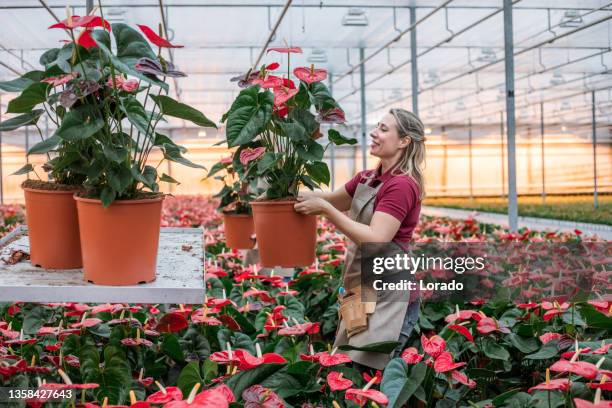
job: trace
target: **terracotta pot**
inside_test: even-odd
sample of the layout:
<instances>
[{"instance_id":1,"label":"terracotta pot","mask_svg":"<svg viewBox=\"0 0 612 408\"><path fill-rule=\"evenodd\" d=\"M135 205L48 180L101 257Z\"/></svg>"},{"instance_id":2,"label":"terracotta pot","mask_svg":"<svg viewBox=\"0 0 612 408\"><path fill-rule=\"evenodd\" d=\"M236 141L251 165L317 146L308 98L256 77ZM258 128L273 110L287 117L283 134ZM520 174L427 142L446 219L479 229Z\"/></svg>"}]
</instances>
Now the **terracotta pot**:
<instances>
[{"instance_id":1,"label":"terracotta pot","mask_svg":"<svg viewBox=\"0 0 612 408\"><path fill-rule=\"evenodd\" d=\"M129 200L119 200L112 203L108 208L104 208L100 200L83 198L75 196L78 212L83 261L84 279L94 284L120 286L155 281L163 197L151 199Z\"/></svg>"},{"instance_id":2,"label":"terracotta pot","mask_svg":"<svg viewBox=\"0 0 612 408\"><path fill-rule=\"evenodd\" d=\"M48 269L74 269L81 268L82 264L78 221L76 205L72 197L75 191L42 190L29 188L23 188L25 197L26 214L30 247L30 261L32 265L38 266Z\"/></svg>"},{"instance_id":3,"label":"terracotta pot","mask_svg":"<svg viewBox=\"0 0 612 408\"><path fill-rule=\"evenodd\" d=\"M227 246L233 249L253 249L255 242L252 238L255 232L252 215L244 214L223 214L225 234L225 237Z\"/></svg>"},{"instance_id":4,"label":"terracotta pot","mask_svg":"<svg viewBox=\"0 0 612 408\"><path fill-rule=\"evenodd\" d=\"M251 203L261 264L265 267L295 267L311 265L315 259L317 217L296 213L293 208L295 201L260 201Z\"/></svg>"}]
</instances>

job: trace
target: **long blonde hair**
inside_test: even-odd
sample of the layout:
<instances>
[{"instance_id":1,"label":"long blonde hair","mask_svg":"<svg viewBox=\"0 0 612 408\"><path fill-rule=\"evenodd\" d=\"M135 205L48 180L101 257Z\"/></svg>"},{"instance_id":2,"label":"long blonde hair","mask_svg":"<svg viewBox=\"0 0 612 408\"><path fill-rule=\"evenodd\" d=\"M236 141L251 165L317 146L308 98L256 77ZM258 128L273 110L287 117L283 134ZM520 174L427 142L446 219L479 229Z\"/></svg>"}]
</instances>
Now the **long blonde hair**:
<instances>
[{"instance_id":1,"label":"long blonde hair","mask_svg":"<svg viewBox=\"0 0 612 408\"><path fill-rule=\"evenodd\" d=\"M419 186L420 192L420 200L425 199L425 181L424 176L425 154L425 139L424 126L421 120L413 113L404 109L395 108L388 111L395 119L397 126L398 133L401 138L409 137L411 142L406 148L404 153L393 171L405 174L413 178Z\"/></svg>"}]
</instances>

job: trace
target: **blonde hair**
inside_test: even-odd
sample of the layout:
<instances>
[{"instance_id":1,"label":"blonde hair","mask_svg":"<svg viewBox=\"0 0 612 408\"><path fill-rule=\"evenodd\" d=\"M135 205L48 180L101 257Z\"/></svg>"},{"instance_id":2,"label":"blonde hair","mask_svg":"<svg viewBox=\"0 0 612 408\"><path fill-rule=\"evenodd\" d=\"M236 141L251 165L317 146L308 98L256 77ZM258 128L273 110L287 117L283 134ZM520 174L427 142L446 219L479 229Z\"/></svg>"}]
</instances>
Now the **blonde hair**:
<instances>
[{"instance_id":1,"label":"blonde hair","mask_svg":"<svg viewBox=\"0 0 612 408\"><path fill-rule=\"evenodd\" d=\"M421 120L413 113L404 109L395 108L388 111L395 119L397 126L398 133L401 138L409 137L411 142L406 148L404 154L395 167L394 172L398 172L412 177L418 184L420 191L420 200L425 199L425 182L424 175L425 153L425 139L424 126Z\"/></svg>"}]
</instances>

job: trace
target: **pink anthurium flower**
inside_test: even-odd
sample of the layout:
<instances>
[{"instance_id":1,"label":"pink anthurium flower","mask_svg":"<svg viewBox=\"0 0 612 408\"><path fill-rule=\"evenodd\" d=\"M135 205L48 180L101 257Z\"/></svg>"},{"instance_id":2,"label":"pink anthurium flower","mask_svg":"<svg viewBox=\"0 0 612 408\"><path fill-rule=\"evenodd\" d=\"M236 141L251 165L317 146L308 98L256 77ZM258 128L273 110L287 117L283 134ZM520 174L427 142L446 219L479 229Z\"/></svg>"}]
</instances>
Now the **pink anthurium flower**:
<instances>
[{"instance_id":1,"label":"pink anthurium flower","mask_svg":"<svg viewBox=\"0 0 612 408\"><path fill-rule=\"evenodd\" d=\"M313 64L311 67L301 67L295 68L293 72L296 77L305 83L310 84L316 82L321 82L327 78L327 71L324 69L315 69Z\"/></svg>"},{"instance_id":2,"label":"pink anthurium flower","mask_svg":"<svg viewBox=\"0 0 612 408\"><path fill-rule=\"evenodd\" d=\"M246 166L250 162L259 158L265 153L265 147L258 147L256 148L246 148L240 152L240 162ZM248 292L255 291L252 293L258 293L264 291L257 291L257 289L252 289ZM245 297L247 296L242 296Z\"/></svg>"},{"instance_id":3,"label":"pink anthurium flower","mask_svg":"<svg viewBox=\"0 0 612 408\"><path fill-rule=\"evenodd\" d=\"M565 378L556 379L550 380L550 369L546 369L546 378L545 382L537 385L533 387L529 388L528 392L530 393L536 390L556 390L565 391L569 388L570 384L569 379Z\"/></svg>"},{"instance_id":4,"label":"pink anthurium flower","mask_svg":"<svg viewBox=\"0 0 612 408\"><path fill-rule=\"evenodd\" d=\"M408 365L417 364L423 359L423 355L419 354L418 351L415 347L410 347L406 349L401 353L401 357Z\"/></svg>"},{"instance_id":5,"label":"pink anthurium flower","mask_svg":"<svg viewBox=\"0 0 612 408\"><path fill-rule=\"evenodd\" d=\"M188 327L188 322L186 318L182 313L178 312L168 313L162 317L157 325L156 330L160 332L178 332Z\"/></svg>"},{"instance_id":6,"label":"pink anthurium flower","mask_svg":"<svg viewBox=\"0 0 612 408\"><path fill-rule=\"evenodd\" d=\"M595 379L598 373L598 368L594 364L582 361L578 361L564 360L562 359L553 364L550 368L551 371L558 372L567 372L578 375L584 378L589 379Z\"/></svg>"},{"instance_id":7,"label":"pink anthurium flower","mask_svg":"<svg viewBox=\"0 0 612 408\"><path fill-rule=\"evenodd\" d=\"M284 86L280 87L274 88L274 106L280 106L286 103L290 99L292 98L299 92L298 89L293 89Z\"/></svg>"},{"instance_id":8,"label":"pink anthurium flower","mask_svg":"<svg viewBox=\"0 0 612 408\"><path fill-rule=\"evenodd\" d=\"M476 387L476 385L477 385L475 381L468 378L467 375L462 372L455 370L451 373L452 378L460 383L465 385L472 389Z\"/></svg>"},{"instance_id":9,"label":"pink anthurium flower","mask_svg":"<svg viewBox=\"0 0 612 408\"><path fill-rule=\"evenodd\" d=\"M434 370L439 373L451 371L463 366L467 363L464 362L454 363L452 354L448 352L443 352L435 359L434 366Z\"/></svg>"},{"instance_id":10,"label":"pink anthurium flower","mask_svg":"<svg viewBox=\"0 0 612 408\"><path fill-rule=\"evenodd\" d=\"M441 337L437 335L431 336L433 337L427 338L424 334L421 337L421 343L423 348L426 353L435 358L441 354L445 350L446 346L445 340Z\"/></svg>"},{"instance_id":11,"label":"pink anthurium flower","mask_svg":"<svg viewBox=\"0 0 612 408\"><path fill-rule=\"evenodd\" d=\"M272 47L267 50L267 54L268 53L272 51L276 52L289 54L292 53L302 53L302 49L299 47Z\"/></svg>"},{"instance_id":12,"label":"pink anthurium flower","mask_svg":"<svg viewBox=\"0 0 612 408\"><path fill-rule=\"evenodd\" d=\"M378 404L384 405L388 404L388 397L380 391L368 389L367 390L352 388L346 391L345 396L346 399L356 402L360 406L364 406L367 402L369 400L376 402Z\"/></svg>"},{"instance_id":13,"label":"pink anthurium flower","mask_svg":"<svg viewBox=\"0 0 612 408\"><path fill-rule=\"evenodd\" d=\"M245 408L284 408L285 405L278 395L271 390L260 385L254 385L243 391L242 396L245 403Z\"/></svg>"},{"instance_id":14,"label":"pink anthurium flower","mask_svg":"<svg viewBox=\"0 0 612 408\"><path fill-rule=\"evenodd\" d=\"M332 391L338 391L345 390L351 387L354 383L349 379L343 378L343 374L335 371L331 371L327 376L327 383Z\"/></svg>"},{"instance_id":15,"label":"pink anthurium flower","mask_svg":"<svg viewBox=\"0 0 612 408\"><path fill-rule=\"evenodd\" d=\"M148 396L146 400L147 402L157 404L163 404L172 401L181 401L183 398L183 394L178 387L165 387L160 383L156 381L155 383L160 390Z\"/></svg>"}]
</instances>

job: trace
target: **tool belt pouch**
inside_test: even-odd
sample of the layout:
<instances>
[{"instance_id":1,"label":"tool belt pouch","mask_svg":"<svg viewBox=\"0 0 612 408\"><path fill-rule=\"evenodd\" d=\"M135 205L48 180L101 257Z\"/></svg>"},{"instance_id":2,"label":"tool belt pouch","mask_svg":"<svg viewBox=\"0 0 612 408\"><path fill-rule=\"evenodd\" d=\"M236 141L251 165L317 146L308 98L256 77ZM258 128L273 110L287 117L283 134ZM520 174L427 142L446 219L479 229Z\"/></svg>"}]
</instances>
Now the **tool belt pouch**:
<instances>
[{"instance_id":1,"label":"tool belt pouch","mask_svg":"<svg viewBox=\"0 0 612 408\"><path fill-rule=\"evenodd\" d=\"M373 313L377 302L362 302L360 290L356 290L340 299L340 304L339 313L343 321L344 321L347 332L349 338L354 335L367 330L368 324L368 315Z\"/></svg>"}]
</instances>

